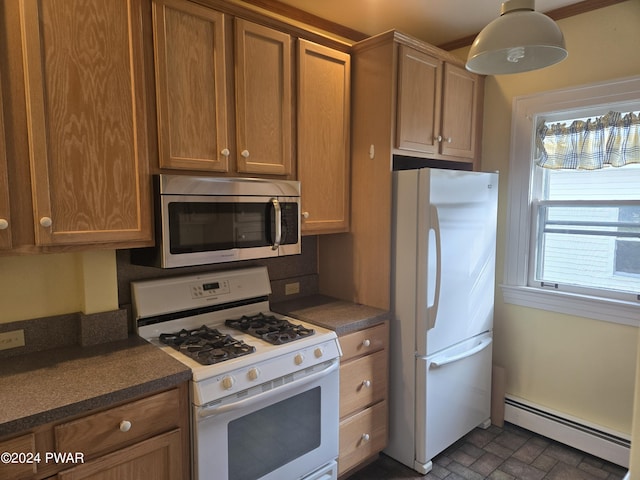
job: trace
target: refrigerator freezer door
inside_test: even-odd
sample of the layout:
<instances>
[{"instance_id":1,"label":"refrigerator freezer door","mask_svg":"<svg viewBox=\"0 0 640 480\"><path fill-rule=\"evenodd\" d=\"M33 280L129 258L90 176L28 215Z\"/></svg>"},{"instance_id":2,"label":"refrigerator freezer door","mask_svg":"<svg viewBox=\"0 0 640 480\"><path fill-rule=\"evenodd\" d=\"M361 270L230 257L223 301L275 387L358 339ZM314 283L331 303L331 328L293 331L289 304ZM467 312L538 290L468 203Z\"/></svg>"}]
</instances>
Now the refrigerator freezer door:
<instances>
[{"instance_id":1,"label":"refrigerator freezer door","mask_svg":"<svg viewBox=\"0 0 640 480\"><path fill-rule=\"evenodd\" d=\"M430 223L418 227L419 231L429 231L427 237L419 235L418 248L418 264L428 264L422 282L418 268L418 298L422 289L425 298L419 301L418 326L417 336L426 334L426 347L418 336L417 355L432 354L492 329L493 318L498 179L498 174L431 169L420 171L418 210L426 212L419 217ZM438 305L434 321L433 317L433 305Z\"/></svg>"},{"instance_id":2,"label":"refrigerator freezer door","mask_svg":"<svg viewBox=\"0 0 640 480\"><path fill-rule=\"evenodd\" d=\"M471 339L434 355L416 358L417 395L416 402L416 470L423 471L430 468L431 459L476 427L489 419L491 395L492 334L488 333Z\"/></svg>"}]
</instances>

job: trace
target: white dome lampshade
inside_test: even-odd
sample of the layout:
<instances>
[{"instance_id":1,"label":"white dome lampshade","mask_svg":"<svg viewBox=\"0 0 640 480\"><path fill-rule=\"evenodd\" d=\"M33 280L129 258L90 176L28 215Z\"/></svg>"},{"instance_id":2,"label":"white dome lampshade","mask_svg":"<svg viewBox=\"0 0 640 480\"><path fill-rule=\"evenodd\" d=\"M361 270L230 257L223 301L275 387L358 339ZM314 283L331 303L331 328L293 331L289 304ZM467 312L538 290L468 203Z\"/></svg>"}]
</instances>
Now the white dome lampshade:
<instances>
[{"instance_id":1,"label":"white dome lampshade","mask_svg":"<svg viewBox=\"0 0 640 480\"><path fill-rule=\"evenodd\" d=\"M508 0L502 3L501 16L491 22L478 34L471 47L466 64L466 69L477 74L494 75L520 73L547 67L563 60L567 55L563 34L555 22L547 16L534 10L534 0Z\"/></svg>"}]
</instances>

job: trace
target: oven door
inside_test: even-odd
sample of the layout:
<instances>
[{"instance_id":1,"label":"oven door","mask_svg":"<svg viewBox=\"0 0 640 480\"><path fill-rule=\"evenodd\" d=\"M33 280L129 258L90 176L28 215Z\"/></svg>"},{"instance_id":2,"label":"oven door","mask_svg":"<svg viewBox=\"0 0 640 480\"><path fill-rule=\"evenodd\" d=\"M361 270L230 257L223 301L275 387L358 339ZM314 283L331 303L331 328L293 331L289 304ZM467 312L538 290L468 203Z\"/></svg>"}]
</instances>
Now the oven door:
<instances>
[{"instance_id":1,"label":"oven door","mask_svg":"<svg viewBox=\"0 0 640 480\"><path fill-rule=\"evenodd\" d=\"M194 472L196 480L272 480L313 478L319 468L335 461L338 456L339 412L339 359L334 359L290 376L276 380L226 398L216 404L194 407Z\"/></svg>"},{"instance_id":2,"label":"oven door","mask_svg":"<svg viewBox=\"0 0 640 480\"><path fill-rule=\"evenodd\" d=\"M243 196L206 196L170 195L162 194L161 199L161 238L163 267L172 267L224 262L247 259L262 258L300 253L300 221L298 197Z\"/></svg>"}]
</instances>

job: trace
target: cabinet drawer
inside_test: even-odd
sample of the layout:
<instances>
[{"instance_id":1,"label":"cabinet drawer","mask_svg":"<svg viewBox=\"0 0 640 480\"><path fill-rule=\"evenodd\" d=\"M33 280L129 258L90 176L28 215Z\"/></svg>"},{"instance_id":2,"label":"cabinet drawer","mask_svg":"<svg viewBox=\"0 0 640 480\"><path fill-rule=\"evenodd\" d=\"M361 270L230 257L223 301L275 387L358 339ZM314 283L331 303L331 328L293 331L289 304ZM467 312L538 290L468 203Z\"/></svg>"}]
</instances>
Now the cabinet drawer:
<instances>
[{"instance_id":1,"label":"cabinet drawer","mask_svg":"<svg viewBox=\"0 0 640 480\"><path fill-rule=\"evenodd\" d=\"M15 480L27 478L36 473L37 462L33 461L34 459L31 455L35 454L35 438L34 434L28 434L0 442L0 452L18 455L17 456L14 463L8 463L0 462L0 478L4 480ZM26 463L26 461L32 461L32 463ZM9 459L12 461L15 459L11 458Z\"/></svg>"},{"instance_id":2,"label":"cabinet drawer","mask_svg":"<svg viewBox=\"0 0 640 480\"><path fill-rule=\"evenodd\" d=\"M387 440L387 403L383 401L341 422L340 427L338 474L340 475L385 448Z\"/></svg>"},{"instance_id":3,"label":"cabinet drawer","mask_svg":"<svg viewBox=\"0 0 640 480\"><path fill-rule=\"evenodd\" d=\"M382 350L373 354L362 357L341 366L340 373L340 418L385 398L387 390L387 350Z\"/></svg>"},{"instance_id":4,"label":"cabinet drawer","mask_svg":"<svg viewBox=\"0 0 640 480\"><path fill-rule=\"evenodd\" d=\"M174 389L98 413L81 418L55 427L55 445L58 452L82 452L87 457L119 448L155 434L160 433L179 426L180 421L179 394L178 389ZM131 423L128 429L125 422Z\"/></svg>"},{"instance_id":5,"label":"cabinet drawer","mask_svg":"<svg viewBox=\"0 0 640 480\"><path fill-rule=\"evenodd\" d=\"M382 349L387 345L388 333L388 324L384 323L379 325L345 335L340 337L339 341L343 352L342 363L352 358L370 353Z\"/></svg>"}]
</instances>

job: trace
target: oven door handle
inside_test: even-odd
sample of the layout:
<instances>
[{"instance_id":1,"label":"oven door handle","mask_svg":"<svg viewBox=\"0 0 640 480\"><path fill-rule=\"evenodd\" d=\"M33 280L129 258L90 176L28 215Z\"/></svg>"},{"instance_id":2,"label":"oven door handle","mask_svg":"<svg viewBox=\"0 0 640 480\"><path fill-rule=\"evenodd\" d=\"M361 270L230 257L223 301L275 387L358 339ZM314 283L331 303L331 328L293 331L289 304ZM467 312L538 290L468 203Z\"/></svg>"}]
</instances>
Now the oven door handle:
<instances>
[{"instance_id":1,"label":"oven door handle","mask_svg":"<svg viewBox=\"0 0 640 480\"><path fill-rule=\"evenodd\" d=\"M264 392L243 400L219 406L201 407L198 410L198 417L202 419L211 416L225 413L234 410L249 407L264 400L274 394L280 394L294 389L312 382L333 372L339 368L339 363L338 359L333 359L330 365L321 371L315 373L285 385Z\"/></svg>"}]
</instances>

